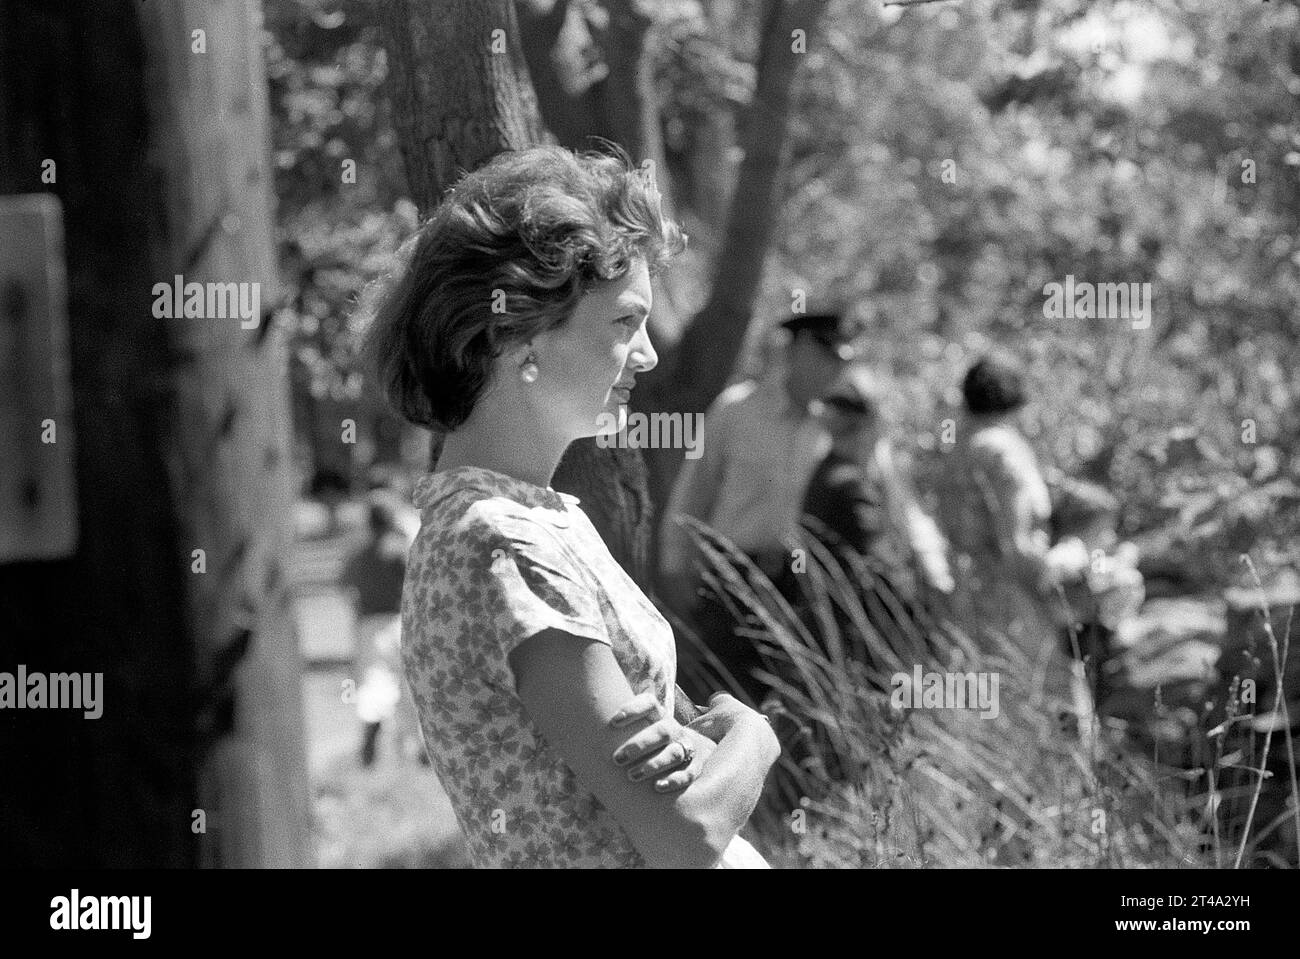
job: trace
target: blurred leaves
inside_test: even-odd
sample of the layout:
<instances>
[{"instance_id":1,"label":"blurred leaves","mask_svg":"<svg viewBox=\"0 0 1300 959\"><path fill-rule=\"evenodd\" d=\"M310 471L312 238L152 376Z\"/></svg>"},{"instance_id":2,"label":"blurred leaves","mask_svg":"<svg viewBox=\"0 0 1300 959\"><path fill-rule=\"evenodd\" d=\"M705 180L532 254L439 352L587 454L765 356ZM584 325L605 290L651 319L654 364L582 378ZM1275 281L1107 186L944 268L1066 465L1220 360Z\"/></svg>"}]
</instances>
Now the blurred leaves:
<instances>
[{"instance_id":1,"label":"blurred leaves","mask_svg":"<svg viewBox=\"0 0 1300 959\"><path fill-rule=\"evenodd\" d=\"M357 293L389 268L396 249L415 226L414 209L405 197L404 177L382 87L388 67L366 4L352 0L284 0L266 5L266 50L271 97L283 281L291 296L277 318L292 330L291 374L296 387L317 399L354 400L362 393L356 358L360 318L352 315ZM355 164L355 178L346 176L345 160Z\"/></svg>"},{"instance_id":2,"label":"blurred leaves","mask_svg":"<svg viewBox=\"0 0 1300 959\"><path fill-rule=\"evenodd\" d=\"M899 444L914 447L923 482L943 455L934 438L943 419L958 416L960 376L976 354L996 344L1024 360L1034 400L1023 420L1045 463L1106 484L1122 498L1127 535L1173 523L1164 540L1186 542L1190 576L1208 586L1225 582L1246 527L1282 553L1298 532L1280 486L1252 495L1252 508L1234 506L1261 477L1295 472L1295 441L1300 432L1300 269L1300 178L1287 163L1300 133L1300 12L1295 3L1223 8L1189 1L1085 3L1045 2L923 7L878 18L849 15L848 2L832 10L829 50L810 51L812 75L802 94L779 263L768 281L768 302L780 311L795 287L845 297L870 321L874 359L893 385ZM1140 332L1121 319L1046 320L1042 287L1069 275L1095 282L1151 282L1156 307L1151 329ZM1144 455L1186 434L1198 438L1196 461L1183 468Z\"/></svg>"}]
</instances>

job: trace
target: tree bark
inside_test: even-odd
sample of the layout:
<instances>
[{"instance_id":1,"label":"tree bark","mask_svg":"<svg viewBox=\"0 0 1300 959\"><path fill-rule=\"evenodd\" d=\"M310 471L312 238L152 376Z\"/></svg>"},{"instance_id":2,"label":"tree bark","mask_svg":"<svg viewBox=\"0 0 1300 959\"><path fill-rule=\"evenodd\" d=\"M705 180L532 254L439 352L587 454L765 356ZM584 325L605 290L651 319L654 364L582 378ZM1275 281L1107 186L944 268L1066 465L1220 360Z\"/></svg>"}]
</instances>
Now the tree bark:
<instances>
[{"instance_id":1,"label":"tree bark","mask_svg":"<svg viewBox=\"0 0 1300 959\"><path fill-rule=\"evenodd\" d=\"M298 649L282 561L290 547L293 492L286 345L271 323L277 288L267 88L261 48L259 0L182 0L139 8L145 42L154 181L162 192L150 237L155 276L184 275L186 282L247 283L258 287L261 313L254 329L230 319L166 320L176 356L166 381L178 415L171 484L180 514L181 556L196 646L196 701L200 754L198 807L206 811L202 865L228 867L303 867L310 862L310 817ZM206 53L194 52L192 30L205 29ZM205 550L206 572L194 572L192 550Z\"/></svg>"},{"instance_id":2,"label":"tree bark","mask_svg":"<svg viewBox=\"0 0 1300 959\"><path fill-rule=\"evenodd\" d=\"M639 449L602 448L593 438L573 442L559 463L553 485L578 496L594 526L600 531L611 551L637 583L648 592L652 582L650 555L654 524L654 512L645 460ZM661 190L664 214L673 215L660 129L658 104L654 94L650 42L653 20L639 10L633 0L608 0L609 26L595 38L604 50L609 73L593 87L596 112L607 137L625 149L635 164L649 159L654 165ZM670 305L662 279L656 279L656 312L663 314Z\"/></svg>"},{"instance_id":3,"label":"tree bark","mask_svg":"<svg viewBox=\"0 0 1300 959\"><path fill-rule=\"evenodd\" d=\"M653 162L663 198L663 211L671 216L672 202L660 128L659 105L654 89L653 68L653 19L642 11L634 0L605 0L610 19L607 30L599 38L606 51L610 73L597 89L603 113L612 132L612 138L622 146L637 163L648 159Z\"/></svg>"},{"instance_id":4,"label":"tree bark","mask_svg":"<svg viewBox=\"0 0 1300 959\"><path fill-rule=\"evenodd\" d=\"M0 661L44 672L103 673L102 715L93 721L66 709L3 717L0 749L10 769L0 801L0 861L44 867L191 867L204 862L253 866L306 864L308 821L296 650L279 584L278 561L290 504L282 349L263 330L241 331L239 320L154 318L152 288L181 272L187 281L261 282L266 305L274 295L265 107L255 3L226 3L215 10L195 0L159 6L116 0L85 4L54 0L0 5L0 193L55 193L62 201L66 241L72 422L59 424L58 442L75 443L79 539L69 560L0 565ZM206 29L206 53L191 52L191 29ZM41 162L55 160L55 183L41 183ZM195 548L206 550L206 573L192 572Z\"/></svg>"},{"instance_id":5,"label":"tree bark","mask_svg":"<svg viewBox=\"0 0 1300 959\"><path fill-rule=\"evenodd\" d=\"M828 0L768 0L760 30L756 88L745 119L742 143L745 156L733 177L726 162L714 162L715 182L727 186L712 208L727 210L706 304L688 323L670 319L667 328L682 331L678 341L664 353L659 369L646 377L632 400L637 411L703 412L727 383L744 344L780 208L779 186L788 148L788 119L801 54L792 51L792 31L804 29L807 43L813 43ZM565 129L566 110L592 111L591 91L602 128L635 158L653 159L662 179L667 173L652 80L651 22L631 0L608 0L610 27L598 37L610 72L579 98L563 96L560 83L546 85L551 93L540 101L548 126ZM548 9L525 14L531 61L541 74L552 69L564 1ZM665 504L683 452L650 449L645 454L651 504ZM667 283L657 284L655 313L690 297L675 289L672 276ZM725 118L707 133L718 150L730 146L730 125ZM730 16L730 8L709 10L717 28ZM672 210L672 186L664 181L665 212ZM573 148L585 144L560 140Z\"/></svg>"},{"instance_id":6,"label":"tree bark","mask_svg":"<svg viewBox=\"0 0 1300 959\"><path fill-rule=\"evenodd\" d=\"M512 0L440 0L434 4L417 0L387 0L378 7L379 22L391 60L389 72L394 105L394 114L412 198L423 213L428 214L463 172L474 170L499 152L542 144L546 139L521 46L521 37Z\"/></svg>"},{"instance_id":7,"label":"tree bark","mask_svg":"<svg viewBox=\"0 0 1300 959\"><path fill-rule=\"evenodd\" d=\"M561 0L547 10L545 4L523 3L526 45L547 126L559 135L559 143L574 149L592 149L592 136L602 136L619 144L635 162L653 161L666 215L674 214L653 83L652 18L644 14L632 0L611 0L606 5L611 19L606 29L592 37L602 50L607 72L586 84L576 84L582 51L563 47L561 41L565 17L574 15L568 0ZM651 554L655 514L644 456L638 449L601 448L592 438L572 443L558 466L552 485L578 496L586 512L616 558L640 586L649 591L652 583ZM676 276L654 279L656 320L672 329L680 329L680 320L675 314L685 294Z\"/></svg>"}]
</instances>

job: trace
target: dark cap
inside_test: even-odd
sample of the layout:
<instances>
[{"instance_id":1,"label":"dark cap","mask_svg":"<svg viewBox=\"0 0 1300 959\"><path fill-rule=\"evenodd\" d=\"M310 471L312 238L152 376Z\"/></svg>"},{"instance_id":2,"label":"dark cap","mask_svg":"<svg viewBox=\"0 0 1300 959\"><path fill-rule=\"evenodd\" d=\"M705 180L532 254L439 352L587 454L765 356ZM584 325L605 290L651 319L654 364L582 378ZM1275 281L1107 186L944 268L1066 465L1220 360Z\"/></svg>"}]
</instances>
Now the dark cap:
<instances>
[{"instance_id":1,"label":"dark cap","mask_svg":"<svg viewBox=\"0 0 1300 959\"><path fill-rule=\"evenodd\" d=\"M863 416L874 415L874 409L863 397L838 393L827 397L822 401L825 405L840 411Z\"/></svg>"},{"instance_id":2,"label":"dark cap","mask_svg":"<svg viewBox=\"0 0 1300 959\"><path fill-rule=\"evenodd\" d=\"M833 309L794 315L780 325L794 335L805 332L821 343L845 361L853 359L856 354L851 343L861 332L860 326L846 318L841 312Z\"/></svg>"}]
</instances>

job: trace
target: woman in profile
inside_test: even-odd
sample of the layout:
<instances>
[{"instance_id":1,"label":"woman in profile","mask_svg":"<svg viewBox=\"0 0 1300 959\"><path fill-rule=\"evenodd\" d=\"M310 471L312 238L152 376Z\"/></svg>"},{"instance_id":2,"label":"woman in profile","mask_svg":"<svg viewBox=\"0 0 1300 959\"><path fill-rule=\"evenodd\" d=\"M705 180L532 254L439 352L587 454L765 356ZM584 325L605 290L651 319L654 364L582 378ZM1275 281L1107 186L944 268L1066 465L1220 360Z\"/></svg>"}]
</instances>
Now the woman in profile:
<instances>
[{"instance_id":1,"label":"woman in profile","mask_svg":"<svg viewBox=\"0 0 1300 959\"><path fill-rule=\"evenodd\" d=\"M780 748L764 716L720 692L689 726L674 721L676 654L671 627L615 561L574 498L548 485L567 445L624 421L635 378L658 363L645 326L652 299L650 277L685 245L677 225L663 218L650 175L632 169L625 158L540 147L501 155L454 186L417 236L405 273L381 306L367 345L390 402L410 421L446 433L439 463L415 487L423 524L410 554L403 598L403 661L428 751L457 815L475 866L704 867L767 865L739 836Z\"/></svg>"}]
</instances>

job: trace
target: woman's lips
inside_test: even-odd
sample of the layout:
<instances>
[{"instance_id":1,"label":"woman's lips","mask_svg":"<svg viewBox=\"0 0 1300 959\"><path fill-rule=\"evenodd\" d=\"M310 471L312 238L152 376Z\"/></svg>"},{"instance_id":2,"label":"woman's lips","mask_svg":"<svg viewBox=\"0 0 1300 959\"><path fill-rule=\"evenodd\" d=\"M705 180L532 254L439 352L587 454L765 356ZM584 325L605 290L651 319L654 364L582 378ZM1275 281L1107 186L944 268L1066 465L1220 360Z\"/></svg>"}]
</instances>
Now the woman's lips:
<instances>
[{"instance_id":1,"label":"woman's lips","mask_svg":"<svg viewBox=\"0 0 1300 959\"><path fill-rule=\"evenodd\" d=\"M631 389L619 387L616 387L611 390L611 397L621 403L626 404L630 401Z\"/></svg>"}]
</instances>

